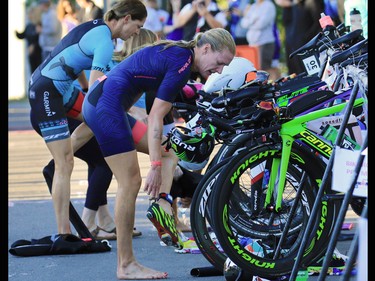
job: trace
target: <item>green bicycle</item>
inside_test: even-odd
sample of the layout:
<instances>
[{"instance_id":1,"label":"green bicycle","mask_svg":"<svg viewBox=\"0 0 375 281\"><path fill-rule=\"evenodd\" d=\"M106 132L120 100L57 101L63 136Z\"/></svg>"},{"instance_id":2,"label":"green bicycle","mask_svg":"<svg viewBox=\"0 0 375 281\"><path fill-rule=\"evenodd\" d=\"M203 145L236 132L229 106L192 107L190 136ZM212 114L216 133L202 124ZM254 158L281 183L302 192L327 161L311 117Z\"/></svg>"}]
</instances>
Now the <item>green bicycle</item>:
<instances>
[{"instance_id":1,"label":"green bicycle","mask_svg":"<svg viewBox=\"0 0 375 281\"><path fill-rule=\"evenodd\" d=\"M212 224L219 243L229 258L241 268L264 278L273 278L285 275L291 272L311 210L314 204L317 191L326 167L324 161L330 157L333 148L331 142L307 128L306 122L339 113L344 109L346 102L298 116L298 111L303 110L303 96L297 104L280 109L279 118L272 129L265 135L267 139L262 144L242 152L233 158L223 167L212 192L211 213ZM313 229L309 234L308 246L304 252L301 265L306 266L324 255L339 207L339 202L323 199ZM354 107L363 106L364 98L356 98ZM333 193L330 189L325 193Z\"/></svg>"}]
</instances>

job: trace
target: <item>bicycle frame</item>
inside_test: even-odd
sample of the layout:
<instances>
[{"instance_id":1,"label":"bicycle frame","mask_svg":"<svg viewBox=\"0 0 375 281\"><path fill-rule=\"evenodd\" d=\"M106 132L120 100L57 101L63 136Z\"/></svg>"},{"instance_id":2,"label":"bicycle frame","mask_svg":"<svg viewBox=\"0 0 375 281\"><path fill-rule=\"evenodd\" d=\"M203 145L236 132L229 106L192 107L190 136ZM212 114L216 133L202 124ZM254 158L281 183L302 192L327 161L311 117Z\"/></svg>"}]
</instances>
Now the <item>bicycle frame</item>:
<instances>
[{"instance_id":1,"label":"bicycle frame","mask_svg":"<svg viewBox=\"0 0 375 281\"><path fill-rule=\"evenodd\" d=\"M264 206L268 206L271 202L272 197L275 185L277 192L275 210L277 211L281 209L282 195L283 194L289 160L291 156L292 145L294 141L301 141L315 152L316 152L328 159L332 153L333 147L329 142L321 136L306 128L306 123L326 116L341 112L345 107L347 103L342 103L330 107L321 109L302 115L298 116L293 119L282 124L279 133L282 141L281 158L276 160L272 163L272 167L267 191ZM354 103L354 107L361 106L364 102L364 98L357 98Z\"/></svg>"}]
</instances>

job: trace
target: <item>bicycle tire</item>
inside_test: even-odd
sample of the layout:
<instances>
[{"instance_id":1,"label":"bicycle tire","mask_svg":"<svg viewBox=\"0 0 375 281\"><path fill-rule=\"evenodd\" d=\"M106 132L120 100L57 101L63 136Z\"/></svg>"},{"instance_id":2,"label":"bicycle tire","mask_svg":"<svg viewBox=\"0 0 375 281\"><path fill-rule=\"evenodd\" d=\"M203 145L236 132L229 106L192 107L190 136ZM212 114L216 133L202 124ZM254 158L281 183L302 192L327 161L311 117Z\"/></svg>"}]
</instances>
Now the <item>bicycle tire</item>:
<instances>
[{"instance_id":1,"label":"bicycle tire","mask_svg":"<svg viewBox=\"0 0 375 281\"><path fill-rule=\"evenodd\" d=\"M193 196L190 208L190 222L193 236L198 247L205 258L218 270L222 271L227 258L226 254L222 252L219 246L215 241L215 236L211 222L209 210L212 189L215 188L215 183L222 169L229 160L229 157L211 167L213 168L207 171L198 185L196 190Z\"/></svg>"},{"instance_id":2,"label":"bicycle tire","mask_svg":"<svg viewBox=\"0 0 375 281\"><path fill-rule=\"evenodd\" d=\"M243 168L247 165L254 170L267 161L280 156L280 146L272 144L263 145L242 153L232 158L221 172L212 195L212 218L215 228L215 232L221 246L229 258L241 268L258 276L270 279L289 274L292 270L302 236L309 217L309 212L313 206L319 182L324 174L325 164L303 146L295 143L293 146L288 171L306 173L307 177L302 194L298 200L298 205L303 214L302 225L298 231L286 238L285 247L278 258L272 257L278 237L272 233L269 237L245 237L246 239L252 238L254 244L242 244L244 236L241 236L231 220L235 215L236 209L231 210L231 206L238 206L238 204L230 204L240 179L248 173L248 169ZM301 267L306 267L324 255L338 210L337 203L330 201L322 201L322 207L319 212L313 229L309 234L309 242L301 262ZM259 247L257 251L249 252L249 246L254 248L255 240ZM238 179L231 182L231 176L237 172ZM269 211L270 217L276 212ZM265 226L262 233L266 232L267 228ZM280 227L282 226L280 217Z\"/></svg>"},{"instance_id":3,"label":"bicycle tire","mask_svg":"<svg viewBox=\"0 0 375 281\"><path fill-rule=\"evenodd\" d=\"M231 140L231 142L223 145L215 156L210 163L208 169L214 166L222 161L228 157L232 157L238 154L242 151L247 150L250 148L254 148L260 144L255 140L251 134L240 134L234 136ZM249 227L248 223L251 221L247 220L239 220L231 219L232 222L238 231L245 235L249 233L254 234L254 227L256 228L256 224ZM272 232L272 229L268 228L267 233L263 233L259 232L259 235L262 236L268 235L268 232ZM238 210L241 210L244 205L243 206L239 206ZM213 226L213 221L211 221L211 226ZM211 198L208 193L208 198ZM247 210L242 210L245 212ZM241 218L240 216L237 218ZM255 230L256 231L260 230Z\"/></svg>"},{"instance_id":4,"label":"bicycle tire","mask_svg":"<svg viewBox=\"0 0 375 281\"><path fill-rule=\"evenodd\" d=\"M251 141L253 138L250 134L244 133L242 134L235 135L229 140L224 142L210 162L207 167L207 170L211 169L211 168L225 159L226 157L231 156L237 155L240 151L244 150L248 148L247 142Z\"/></svg>"},{"instance_id":5,"label":"bicycle tire","mask_svg":"<svg viewBox=\"0 0 375 281\"><path fill-rule=\"evenodd\" d=\"M211 193L214 188L218 176L224 167L226 163L228 163L230 157L227 158L224 153L223 153L219 163L212 166L213 168L206 172L198 186L193 196L190 208L190 219L193 236L199 249L206 259L218 270L222 270L227 257L227 255L221 250L213 231L214 227L211 218L210 202L212 199ZM247 235L248 232L242 222L234 226L240 231ZM238 139L238 147L243 148L245 144L241 142L248 140L247 136L242 138ZM231 149L227 150L227 156L232 155L236 150L232 144ZM263 234L268 236L268 232ZM236 223L234 219L232 223Z\"/></svg>"}]
</instances>

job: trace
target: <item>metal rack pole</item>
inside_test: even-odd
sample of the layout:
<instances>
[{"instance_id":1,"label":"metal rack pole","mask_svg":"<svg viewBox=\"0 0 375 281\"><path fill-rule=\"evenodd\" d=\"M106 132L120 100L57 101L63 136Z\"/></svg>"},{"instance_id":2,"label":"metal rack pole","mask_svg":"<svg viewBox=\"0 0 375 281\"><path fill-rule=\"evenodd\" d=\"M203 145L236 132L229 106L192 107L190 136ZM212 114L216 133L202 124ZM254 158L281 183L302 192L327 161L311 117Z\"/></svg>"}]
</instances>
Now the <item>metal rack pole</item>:
<instances>
[{"instance_id":1,"label":"metal rack pole","mask_svg":"<svg viewBox=\"0 0 375 281\"><path fill-rule=\"evenodd\" d=\"M308 241L309 233L311 233L314 222L321 204L321 200L327 184L333 165L335 150L336 146L340 145L345 130L346 124L347 124L356 98L359 91L359 83L357 80L354 84L350 98L347 103L345 112L343 118L343 122L338 132L337 138L333 147L332 153L329 160L324 173L321 184L318 190L314 204L306 227L303 233L301 244L299 248L293 268L291 272L290 279L292 281L296 279L299 269L301 260L307 243Z\"/></svg>"},{"instance_id":2,"label":"metal rack pole","mask_svg":"<svg viewBox=\"0 0 375 281\"><path fill-rule=\"evenodd\" d=\"M344 273L340 281L348 281L350 277L352 269L353 269L358 253L359 236L360 228L357 228L356 231L355 236L353 239L352 243L351 243L348 255L348 259L345 264L345 268ZM361 214L361 218L367 218L368 212L368 199L367 199L363 210Z\"/></svg>"},{"instance_id":3,"label":"metal rack pole","mask_svg":"<svg viewBox=\"0 0 375 281\"><path fill-rule=\"evenodd\" d=\"M322 281L325 280L326 274L336 245L338 236L341 230L342 225L344 221L347 210L354 190L356 186L357 181L365 156L362 152L357 161L352 177L351 184L349 190L345 194L334 228L332 235L329 242L326 254L323 261L322 267L320 273L318 277L318 281ZM362 147L361 153L362 151L367 148L368 142L367 133Z\"/></svg>"}]
</instances>

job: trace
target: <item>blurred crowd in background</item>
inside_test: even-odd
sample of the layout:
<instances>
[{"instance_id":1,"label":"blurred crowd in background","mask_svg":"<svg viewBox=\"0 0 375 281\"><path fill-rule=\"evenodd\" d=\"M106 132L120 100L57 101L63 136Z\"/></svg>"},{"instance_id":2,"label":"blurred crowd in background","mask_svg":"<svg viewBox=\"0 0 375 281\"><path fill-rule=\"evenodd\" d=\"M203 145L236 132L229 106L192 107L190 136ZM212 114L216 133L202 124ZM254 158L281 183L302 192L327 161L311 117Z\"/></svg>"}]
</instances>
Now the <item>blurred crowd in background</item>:
<instances>
[{"instance_id":1,"label":"blurred crowd in background","mask_svg":"<svg viewBox=\"0 0 375 281\"><path fill-rule=\"evenodd\" d=\"M231 32L237 45L245 45L256 47L259 53L259 68L270 73L270 79L276 79L281 76L293 73L300 74L304 69L299 59L289 59L289 54L306 43L322 30L319 23L322 13L331 16L336 26L343 23L350 29L350 23L349 14L354 8L361 13L364 38L367 38L367 0L143 0L149 14L143 27L154 31L160 39L183 40L191 40L197 32L204 31L211 28L220 27L224 28ZM27 0L26 5L26 25L24 31L15 31L15 35L20 39L26 39L28 60L31 74L63 36L80 23L94 19L101 18L107 9L116 2L108 0L100 3L90 0ZM114 42L114 49L121 50L121 42Z\"/></svg>"}]
</instances>

